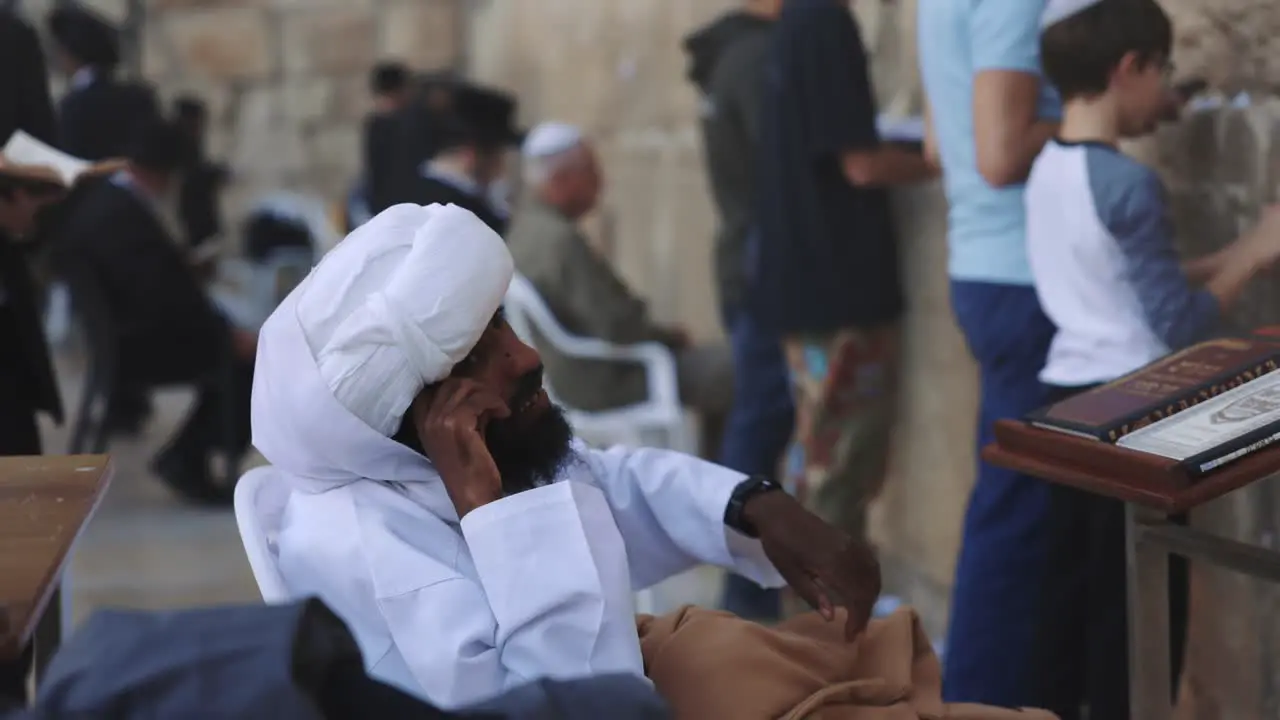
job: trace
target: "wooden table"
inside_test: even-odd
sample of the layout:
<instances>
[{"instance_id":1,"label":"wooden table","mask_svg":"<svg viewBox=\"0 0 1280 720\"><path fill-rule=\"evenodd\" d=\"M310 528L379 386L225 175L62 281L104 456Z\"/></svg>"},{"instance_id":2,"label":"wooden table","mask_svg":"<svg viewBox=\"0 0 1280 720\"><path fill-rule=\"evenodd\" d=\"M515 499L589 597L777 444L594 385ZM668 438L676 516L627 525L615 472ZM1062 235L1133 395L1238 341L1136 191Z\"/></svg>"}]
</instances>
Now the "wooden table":
<instances>
[{"instance_id":1,"label":"wooden table","mask_svg":"<svg viewBox=\"0 0 1280 720\"><path fill-rule=\"evenodd\" d=\"M996 428L997 442L983 450L987 462L1032 476L1123 501L1126 508L1130 698L1131 720L1168 720L1173 716L1168 595L1168 558L1172 554L1280 584L1280 553L1201 532L1169 521L1172 516L1179 515L1280 472L1280 447L1274 446L1245 457L1193 482L1164 472L1146 455L1103 443L1031 427L1016 421L999 421Z\"/></svg>"},{"instance_id":2,"label":"wooden table","mask_svg":"<svg viewBox=\"0 0 1280 720\"><path fill-rule=\"evenodd\" d=\"M36 642L37 667L42 667L53 654L61 637L60 610L57 600L61 577L75 541L89 521L105 494L113 472L108 456L76 456L0 457L0 660L17 660L29 642Z\"/></svg>"}]
</instances>

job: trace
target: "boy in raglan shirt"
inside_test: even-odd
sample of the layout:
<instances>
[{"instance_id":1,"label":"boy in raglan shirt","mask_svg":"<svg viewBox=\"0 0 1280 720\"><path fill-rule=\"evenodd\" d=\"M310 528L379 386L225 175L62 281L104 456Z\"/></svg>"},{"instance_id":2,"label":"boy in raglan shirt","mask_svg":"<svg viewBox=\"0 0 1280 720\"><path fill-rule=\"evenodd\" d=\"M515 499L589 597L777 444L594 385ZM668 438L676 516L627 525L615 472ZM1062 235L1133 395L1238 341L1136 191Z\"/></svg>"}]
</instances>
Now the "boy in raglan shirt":
<instances>
[{"instance_id":1,"label":"boy in raglan shirt","mask_svg":"<svg viewBox=\"0 0 1280 720\"><path fill-rule=\"evenodd\" d=\"M1280 209L1266 208L1257 228L1215 253L1184 264L1176 254L1164 190L1157 173L1118 151L1119 140L1150 133L1169 109L1172 32L1171 21L1155 0L1048 0L1042 20L1041 57L1046 76L1065 102L1059 135L1048 142L1032 167L1025 193L1028 256L1041 306L1057 328L1041 376L1054 402L1122 376L1212 334L1251 278L1280 259ZM1092 719L1129 718L1123 503L1057 485L1052 490L1048 515L1050 546L1034 668L1040 702L1065 720L1080 718L1083 705ZM1173 657L1180 664L1186 607L1186 567L1181 560L1170 568Z\"/></svg>"}]
</instances>

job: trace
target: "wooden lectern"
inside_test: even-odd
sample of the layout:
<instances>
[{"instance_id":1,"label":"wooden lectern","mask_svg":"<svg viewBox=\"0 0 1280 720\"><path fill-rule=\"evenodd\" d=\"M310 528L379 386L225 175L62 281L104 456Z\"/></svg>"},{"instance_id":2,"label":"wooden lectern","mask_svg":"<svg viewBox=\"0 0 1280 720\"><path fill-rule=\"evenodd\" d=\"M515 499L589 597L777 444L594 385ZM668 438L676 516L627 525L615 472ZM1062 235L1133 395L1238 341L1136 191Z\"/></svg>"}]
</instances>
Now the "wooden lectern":
<instances>
[{"instance_id":1,"label":"wooden lectern","mask_svg":"<svg viewBox=\"0 0 1280 720\"><path fill-rule=\"evenodd\" d=\"M1171 518L1280 472L1280 446L1273 446L1244 457L1194 481L1174 461L1102 442L1033 427L1021 421L998 421L994 443L982 450L985 461L1048 481L1124 501L1126 509L1126 536L1131 717L1135 720L1169 720L1173 715L1168 600L1168 555L1173 554L1280 584L1280 553L1215 536L1171 523Z\"/></svg>"}]
</instances>

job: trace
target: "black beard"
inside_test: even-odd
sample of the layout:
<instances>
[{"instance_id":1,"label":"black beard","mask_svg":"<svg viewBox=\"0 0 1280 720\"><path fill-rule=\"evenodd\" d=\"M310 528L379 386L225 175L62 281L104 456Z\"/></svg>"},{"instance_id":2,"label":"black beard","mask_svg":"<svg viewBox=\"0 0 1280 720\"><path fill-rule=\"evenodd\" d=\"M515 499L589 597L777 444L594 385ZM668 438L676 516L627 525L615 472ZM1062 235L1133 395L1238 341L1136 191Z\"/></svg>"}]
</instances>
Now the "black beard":
<instances>
[{"instance_id":1,"label":"black beard","mask_svg":"<svg viewBox=\"0 0 1280 720\"><path fill-rule=\"evenodd\" d=\"M552 483L574 458L572 447L573 431L560 407L550 404L535 417L530 418L523 414L489 422L485 432L486 445L499 472L505 494L514 494ZM406 413L393 439L420 454L426 455L412 420L412 413ZM522 390L517 397L521 402L541 388L540 377L538 384L529 383L534 391ZM521 403L513 402L513 406L519 407Z\"/></svg>"},{"instance_id":2,"label":"black beard","mask_svg":"<svg viewBox=\"0 0 1280 720\"><path fill-rule=\"evenodd\" d=\"M555 405L548 405L534 418L514 416L490 422L485 433L486 445L500 474L504 493L510 495L552 483L571 460L573 432L561 408Z\"/></svg>"}]
</instances>

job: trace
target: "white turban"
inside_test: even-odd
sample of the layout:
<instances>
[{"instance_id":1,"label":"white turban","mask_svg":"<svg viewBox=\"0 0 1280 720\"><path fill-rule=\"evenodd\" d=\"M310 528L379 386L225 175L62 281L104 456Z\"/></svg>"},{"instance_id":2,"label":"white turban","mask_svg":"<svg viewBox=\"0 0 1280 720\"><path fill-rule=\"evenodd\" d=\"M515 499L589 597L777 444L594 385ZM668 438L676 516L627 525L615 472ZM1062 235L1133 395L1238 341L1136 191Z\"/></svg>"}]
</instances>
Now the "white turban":
<instances>
[{"instance_id":1,"label":"white turban","mask_svg":"<svg viewBox=\"0 0 1280 720\"><path fill-rule=\"evenodd\" d=\"M502 239L470 212L455 206L394 205L353 232L321 261L302 287L296 313L321 376L341 405L383 435L393 435L412 401L424 386L440 381L472 350L500 307L513 273L513 261Z\"/></svg>"},{"instance_id":2,"label":"white turban","mask_svg":"<svg viewBox=\"0 0 1280 720\"><path fill-rule=\"evenodd\" d=\"M1042 30L1058 22L1074 15L1102 1L1103 0L1048 0L1042 13L1040 25Z\"/></svg>"}]
</instances>

